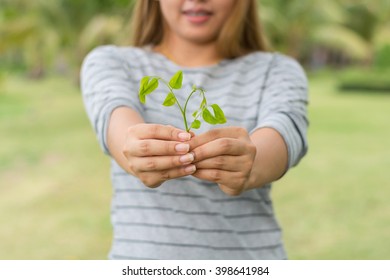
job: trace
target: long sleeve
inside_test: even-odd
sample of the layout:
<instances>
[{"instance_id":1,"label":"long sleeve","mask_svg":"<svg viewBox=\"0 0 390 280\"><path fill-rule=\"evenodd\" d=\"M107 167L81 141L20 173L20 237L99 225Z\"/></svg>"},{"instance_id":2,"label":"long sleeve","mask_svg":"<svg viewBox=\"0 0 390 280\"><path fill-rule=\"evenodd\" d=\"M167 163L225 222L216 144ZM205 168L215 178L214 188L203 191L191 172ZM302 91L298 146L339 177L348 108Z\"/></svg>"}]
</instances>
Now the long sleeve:
<instances>
[{"instance_id":1,"label":"long sleeve","mask_svg":"<svg viewBox=\"0 0 390 280\"><path fill-rule=\"evenodd\" d=\"M107 147L107 128L111 114L116 107L126 106L133 109L141 114L143 109L138 99L138 89L135 88L135 84L130 75L130 68L123 58L121 58L121 54L118 48L113 46L103 46L95 49L87 55L83 63L81 71L81 88L86 111L97 137L101 147L106 154L110 154Z\"/></svg>"},{"instance_id":2,"label":"long sleeve","mask_svg":"<svg viewBox=\"0 0 390 280\"><path fill-rule=\"evenodd\" d=\"M262 92L263 92L262 98L259 107L259 113L257 121L257 125L253 131L259 128L266 127L270 127L278 131L283 138L287 146L288 154L288 166L289 168L297 164L306 153L308 149L307 136L308 121L307 116L308 92L308 84L306 76L301 66L293 59L283 55L275 54L271 60Z\"/></svg>"}]
</instances>

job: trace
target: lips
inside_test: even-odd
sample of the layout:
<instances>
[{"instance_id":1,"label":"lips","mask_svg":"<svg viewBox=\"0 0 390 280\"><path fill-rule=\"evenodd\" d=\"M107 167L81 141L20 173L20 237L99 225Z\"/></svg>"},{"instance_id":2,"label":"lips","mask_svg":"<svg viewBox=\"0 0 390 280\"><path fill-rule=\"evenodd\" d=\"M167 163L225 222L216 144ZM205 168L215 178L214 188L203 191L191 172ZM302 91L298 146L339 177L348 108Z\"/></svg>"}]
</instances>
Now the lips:
<instances>
[{"instance_id":1,"label":"lips","mask_svg":"<svg viewBox=\"0 0 390 280\"><path fill-rule=\"evenodd\" d=\"M191 23L198 24L204 23L208 21L213 14L213 13L207 10L203 9L187 9L189 10L185 10L182 12Z\"/></svg>"},{"instance_id":2,"label":"lips","mask_svg":"<svg viewBox=\"0 0 390 280\"><path fill-rule=\"evenodd\" d=\"M211 12L204 10L186 10L188 11L183 11L184 14L192 16L207 16L212 14Z\"/></svg>"}]
</instances>

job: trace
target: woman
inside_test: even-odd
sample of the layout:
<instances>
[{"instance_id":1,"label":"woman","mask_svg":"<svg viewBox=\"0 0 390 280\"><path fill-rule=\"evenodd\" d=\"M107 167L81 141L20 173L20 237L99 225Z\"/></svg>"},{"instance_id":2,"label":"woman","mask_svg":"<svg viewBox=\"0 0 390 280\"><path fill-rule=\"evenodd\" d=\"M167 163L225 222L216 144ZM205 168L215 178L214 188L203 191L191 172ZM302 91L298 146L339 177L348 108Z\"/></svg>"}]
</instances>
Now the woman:
<instances>
[{"instance_id":1,"label":"woman","mask_svg":"<svg viewBox=\"0 0 390 280\"><path fill-rule=\"evenodd\" d=\"M282 242L281 231L274 214L270 197L271 183L284 175L289 168L297 164L307 151L306 129L307 82L304 72L297 62L285 56L266 52L258 19L256 0L143 0L137 2L134 17L134 47L103 46L95 49L85 59L82 70L82 89L86 109L104 152L112 157L112 179L114 190L112 209L114 239L109 257L113 259L283 259L287 258ZM166 94L162 91L149 95L146 104L140 103L137 96L139 82L145 75L154 75L168 79L179 70L184 70L183 92L188 92L193 84L205 89L209 103L217 103L223 108L228 122L215 128L205 123L195 134L184 131L179 113L162 106ZM200 104L189 104L189 112L195 111ZM178 99L185 98L185 94L178 94Z\"/></svg>"}]
</instances>

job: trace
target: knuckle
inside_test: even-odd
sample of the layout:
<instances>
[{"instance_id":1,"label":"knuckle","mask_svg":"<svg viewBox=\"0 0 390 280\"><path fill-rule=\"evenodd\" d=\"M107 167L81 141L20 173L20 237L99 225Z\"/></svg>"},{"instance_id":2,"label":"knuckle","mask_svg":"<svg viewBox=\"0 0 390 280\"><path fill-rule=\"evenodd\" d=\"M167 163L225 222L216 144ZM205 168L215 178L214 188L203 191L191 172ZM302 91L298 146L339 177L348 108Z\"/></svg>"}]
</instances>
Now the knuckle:
<instances>
[{"instance_id":1,"label":"knuckle","mask_svg":"<svg viewBox=\"0 0 390 280\"><path fill-rule=\"evenodd\" d=\"M178 134L182 131L175 127L171 125L166 125L164 131L164 135L165 133L166 137L172 140L178 139Z\"/></svg>"},{"instance_id":2,"label":"knuckle","mask_svg":"<svg viewBox=\"0 0 390 280\"><path fill-rule=\"evenodd\" d=\"M152 135L156 136L159 135L160 131L160 126L155 124L150 126L152 127L150 128L152 133Z\"/></svg>"},{"instance_id":3,"label":"knuckle","mask_svg":"<svg viewBox=\"0 0 390 280\"><path fill-rule=\"evenodd\" d=\"M172 178L171 177L171 176L169 171L164 171L162 172L161 173L161 179L162 181L166 181Z\"/></svg>"},{"instance_id":4,"label":"knuckle","mask_svg":"<svg viewBox=\"0 0 390 280\"><path fill-rule=\"evenodd\" d=\"M146 170L150 170L151 171L156 169L157 168L157 164L155 160L151 159L149 159L145 162L145 166Z\"/></svg>"},{"instance_id":5,"label":"knuckle","mask_svg":"<svg viewBox=\"0 0 390 280\"><path fill-rule=\"evenodd\" d=\"M225 138L224 138L220 140L220 143L219 143L222 150L223 151L225 152L230 150L232 146L232 144L230 140L231 139Z\"/></svg>"},{"instance_id":6,"label":"knuckle","mask_svg":"<svg viewBox=\"0 0 390 280\"><path fill-rule=\"evenodd\" d=\"M219 170L212 170L210 173L211 180L215 182L220 182L222 178L221 173Z\"/></svg>"},{"instance_id":7,"label":"knuckle","mask_svg":"<svg viewBox=\"0 0 390 280\"><path fill-rule=\"evenodd\" d=\"M148 155L150 151L150 143L146 140L139 142L139 152L143 155Z\"/></svg>"},{"instance_id":8,"label":"knuckle","mask_svg":"<svg viewBox=\"0 0 390 280\"><path fill-rule=\"evenodd\" d=\"M173 126L168 126L170 129L169 133L170 135L170 139L175 139L177 138L177 134L178 134L174 128Z\"/></svg>"},{"instance_id":9,"label":"knuckle","mask_svg":"<svg viewBox=\"0 0 390 280\"><path fill-rule=\"evenodd\" d=\"M221 190L226 194L230 196L236 196L240 195L242 191L240 190L242 189L238 189L226 186L220 186Z\"/></svg>"},{"instance_id":10,"label":"knuckle","mask_svg":"<svg viewBox=\"0 0 390 280\"><path fill-rule=\"evenodd\" d=\"M218 156L220 157L216 157L215 160L215 167L218 169L222 169L225 165L226 161L224 157L222 156Z\"/></svg>"}]
</instances>

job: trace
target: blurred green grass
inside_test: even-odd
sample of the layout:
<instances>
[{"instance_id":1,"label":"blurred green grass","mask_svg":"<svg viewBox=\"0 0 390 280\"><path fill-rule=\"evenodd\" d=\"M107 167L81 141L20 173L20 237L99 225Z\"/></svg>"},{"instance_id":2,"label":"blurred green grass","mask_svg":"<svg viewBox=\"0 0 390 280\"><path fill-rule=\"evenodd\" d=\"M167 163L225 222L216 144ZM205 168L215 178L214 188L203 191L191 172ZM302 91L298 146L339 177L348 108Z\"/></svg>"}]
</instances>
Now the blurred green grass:
<instances>
[{"instance_id":1,"label":"blurred green grass","mask_svg":"<svg viewBox=\"0 0 390 280\"><path fill-rule=\"evenodd\" d=\"M101 153L85 114L79 90L76 85L63 78L54 77L39 81L32 81L10 74L0 87L0 259L106 259L111 240L111 228L109 218L111 192L109 176L109 159ZM337 91L336 76L328 73L310 76L310 107L309 152L297 168L292 169L285 177L274 185L273 196L278 218L284 230L284 237L290 259L390 259L390 247L387 243L390 232L390 187L390 150L389 95L371 93L367 94L343 94Z\"/></svg>"},{"instance_id":2,"label":"blurred green grass","mask_svg":"<svg viewBox=\"0 0 390 280\"><path fill-rule=\"evenodd\" d=\"M390 259L390 247L388 240L390 233L390 205L388 201L390 194L390 148L390 115L389 110L390 96L372 92L364 94L343 93L336 90L338 73L328 74L310 77L310 105L309 152L298 167L292 170L279 182L274 185L274 197L278 215L284 228L284 235L290 257L296 259Z\"/></svg>"},{"instance_id":3,"label":"blurred green grass","mask_svg":"<svg viewBox=\"0 0 390 280\"><path fill-rule=\"evenodd\" d=\"M111 230L109 222L110 203L109 160L101 154L97 145L83 109L80 95L76 86L64 79L54 78L38 82L10 76L0 90L0 144L0 259L105 259L111 239Z\"/></svg>"}]
</instances>

